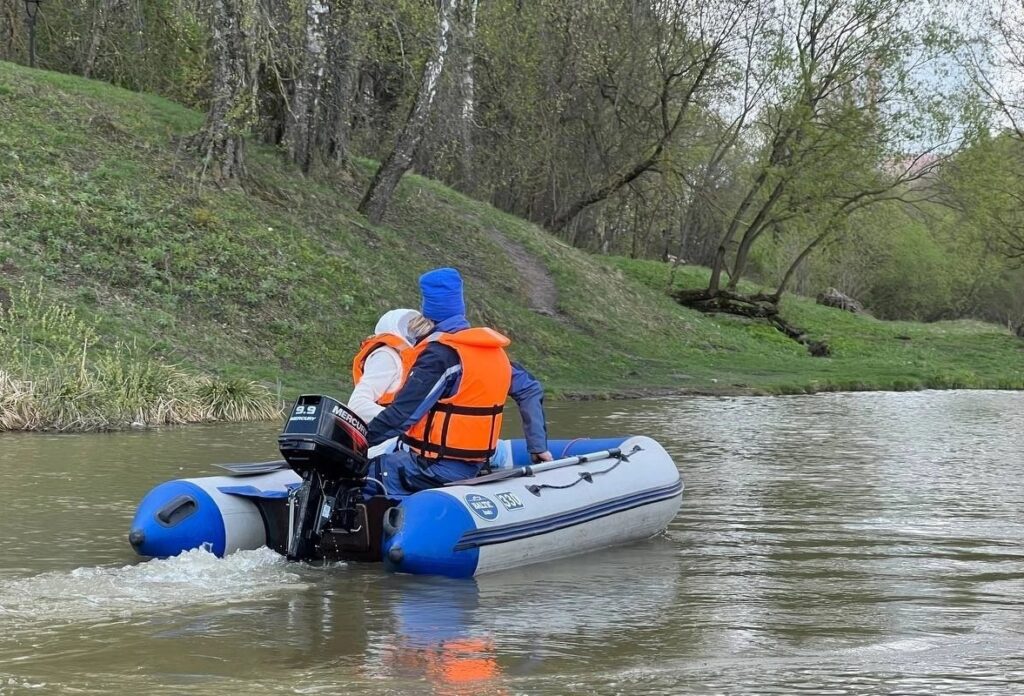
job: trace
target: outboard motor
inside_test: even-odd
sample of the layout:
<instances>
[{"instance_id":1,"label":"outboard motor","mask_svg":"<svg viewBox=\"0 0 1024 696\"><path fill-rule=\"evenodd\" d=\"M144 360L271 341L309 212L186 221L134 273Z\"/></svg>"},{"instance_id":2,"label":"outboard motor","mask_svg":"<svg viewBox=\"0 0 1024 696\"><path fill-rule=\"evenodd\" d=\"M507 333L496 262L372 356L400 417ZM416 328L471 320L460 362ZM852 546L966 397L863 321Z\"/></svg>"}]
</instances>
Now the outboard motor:
<instances>
[{"instance_id":1,"label":"outboard motor","mask_svg":"<svg viewBox=\"0 0 1024 696\"><path fill-rule=\"evenodd\" d=\"M290 468L302 477L303 482L289 493L289 518L287 555L290 560L309 560L337 554L359 558L360 552L368 554L366 561L379 552L379 530L376 535L376 550L368 528L370 524L362 491L369 464L367 457L367 425L351 410L331 397L305 394L296 401L278 441L280 451Z\"/></svg>"}]
</instances>

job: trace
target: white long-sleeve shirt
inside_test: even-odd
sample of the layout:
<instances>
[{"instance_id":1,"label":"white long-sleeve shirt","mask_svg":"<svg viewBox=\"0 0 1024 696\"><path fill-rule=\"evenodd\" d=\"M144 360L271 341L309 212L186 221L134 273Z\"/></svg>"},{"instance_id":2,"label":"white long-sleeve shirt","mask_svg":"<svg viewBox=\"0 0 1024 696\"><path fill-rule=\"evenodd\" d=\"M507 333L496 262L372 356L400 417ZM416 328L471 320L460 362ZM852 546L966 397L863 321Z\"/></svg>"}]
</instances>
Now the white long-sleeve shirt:
<instances>
[{"instance_id":1,"label":"white long-sleeve shirt","mask_svg":"<svg viewBox=\"0 0 1024 696\"><path fill-rule=\"evenodd\" d=\"M397 389L403 379L401 358L397 350L383 344L370 353L364 362L362 379L355 386L347 404L361 418L368 423L384 409L377 402L384 394ZM411 319L419 314L416 310L400 308L388 311L379 318L374 330L374 335L390 334L412 344L408 334L408 326Z\"/></svg>"},{"instance_id":2,"label":"white long-sleeve shirt","mask_svg":"<svg viewBox=\"0 0 1024 696\"><path fill-rule=\"evenodd\" d=\"M348 406L367 423L385 408L376 403L384 394L398 389L402 381L402 364L400 354L391 347L382 346L371 352L365 360L362 377L354 389L348 401Z\"/></svg>"}]
</instances>

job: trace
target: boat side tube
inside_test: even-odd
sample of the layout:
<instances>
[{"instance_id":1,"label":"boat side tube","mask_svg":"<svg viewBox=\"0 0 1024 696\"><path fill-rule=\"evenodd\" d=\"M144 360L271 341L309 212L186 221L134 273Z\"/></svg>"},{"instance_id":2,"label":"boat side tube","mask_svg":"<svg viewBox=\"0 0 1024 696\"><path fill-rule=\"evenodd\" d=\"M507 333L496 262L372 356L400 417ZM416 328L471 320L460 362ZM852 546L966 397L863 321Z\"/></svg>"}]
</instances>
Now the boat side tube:
<instances>
[{"instance_id":1,"label":"boat side tube","mask_svg":"<svg viewBox=\"0 0 1024 696\"><path fill-rule=\"evenodd\" d=\"M280 470L272 473L253 476L220 476L173 480L156 486L141 500L132 523L129 540L136 552L143 556L169 557L194 548L206 548L219 557L241 549L256 549L268 543L268 531L257 501L261 499L286 498L290 486L297 485L300 477L290 470Z\"/></svg>"},{"instance_id":2,"label":"boat side tube","mask_svg":"<svg viewBox=\"0 0 1024 696\"><path fill-rule=\"evenodd\" d=\"M664 530L680 508L683 483L676 465L661 445L648 437L631 437L618 444L626 458L612 457L482 484L452 486L415 493L386 514L383 550L386 567L396 572L467 577L599 549L653 536ZM584 449L608 445L608 441L599 440Z\"/></svg>"},{"instance_id":3,"label":"boat side tube","mask_svg":"<svg viewBox=\"0 0 1024 696\"><path fill-rule=\"evenodd\" d=\"M548 441L548 449L556 459L610 449L620 446L630 436L620 436L612 438L582 438L551 440ZM529 465L532 461L525 439L514 439L508 441L513 466L517 467Z\"/></svg>"}]
</instances>

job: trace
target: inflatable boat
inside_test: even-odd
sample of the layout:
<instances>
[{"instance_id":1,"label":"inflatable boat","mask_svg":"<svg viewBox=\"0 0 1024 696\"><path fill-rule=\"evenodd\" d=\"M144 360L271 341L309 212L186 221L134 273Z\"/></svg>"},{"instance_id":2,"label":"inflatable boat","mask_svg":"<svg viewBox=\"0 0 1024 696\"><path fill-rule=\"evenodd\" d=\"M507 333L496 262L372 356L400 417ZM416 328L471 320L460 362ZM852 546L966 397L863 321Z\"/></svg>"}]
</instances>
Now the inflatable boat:
<instances>
[{"instance_id":1,"label":"inflatable boat","mask_svg":"<svg viewBox=\"0 0 1024 696\"><path fill-rule=\"evenodd\" d=\"M174 480L157 485L141 500L128 539L139 555L165 557L203 546L219 556L267 545L293 559L380 561L393 572L465 577L558 558L651 537L664 530L680 508L684 482L669 454L652 438L637 436L598 439L550 440L549 447L557 460L532 464L523 440L504 441L504 467L485 475L397 499L369 494L365 449L365 424L329 396L302 396L296 404L278 441L284 461L224 466L229 475Z\"/></svg>"}]
</instances>

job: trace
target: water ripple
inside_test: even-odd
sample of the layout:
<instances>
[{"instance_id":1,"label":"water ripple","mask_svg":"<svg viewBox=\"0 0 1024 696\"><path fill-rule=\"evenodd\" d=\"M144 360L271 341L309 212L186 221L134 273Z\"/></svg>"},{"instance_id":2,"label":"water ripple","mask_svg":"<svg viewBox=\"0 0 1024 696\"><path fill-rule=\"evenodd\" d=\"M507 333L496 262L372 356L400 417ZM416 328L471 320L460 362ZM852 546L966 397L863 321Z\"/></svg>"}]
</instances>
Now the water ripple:
<instances>
[{"instance_id":1,"label":"water ripple","mask_svg":"<svg viewBox=\"0 0 1024 696\"><path fill-rule=\"evenodd\" d=\"M124 533L134 501L154 482L179 475L203 475L212 461L271 458L258 442L273 442L273 426L251 426L104 437L9 439L0 454L0 488L20 491L0 513L6 556L0 575L0 691L238 693L781 694L1000 694L1024 692L1024 453L1024 394L1002 392L926 392L905 394L835 394L774 398L675 398L619 403L554 404L550 430L558 435L644 433L661 441L680 465L687 487L682 510L664 535L642 544L466 581L392 577L366 566L316 568L290 565L265 549L218 560L200 552L167 561L129 565Z\"/></svg>"}]
</instances>

